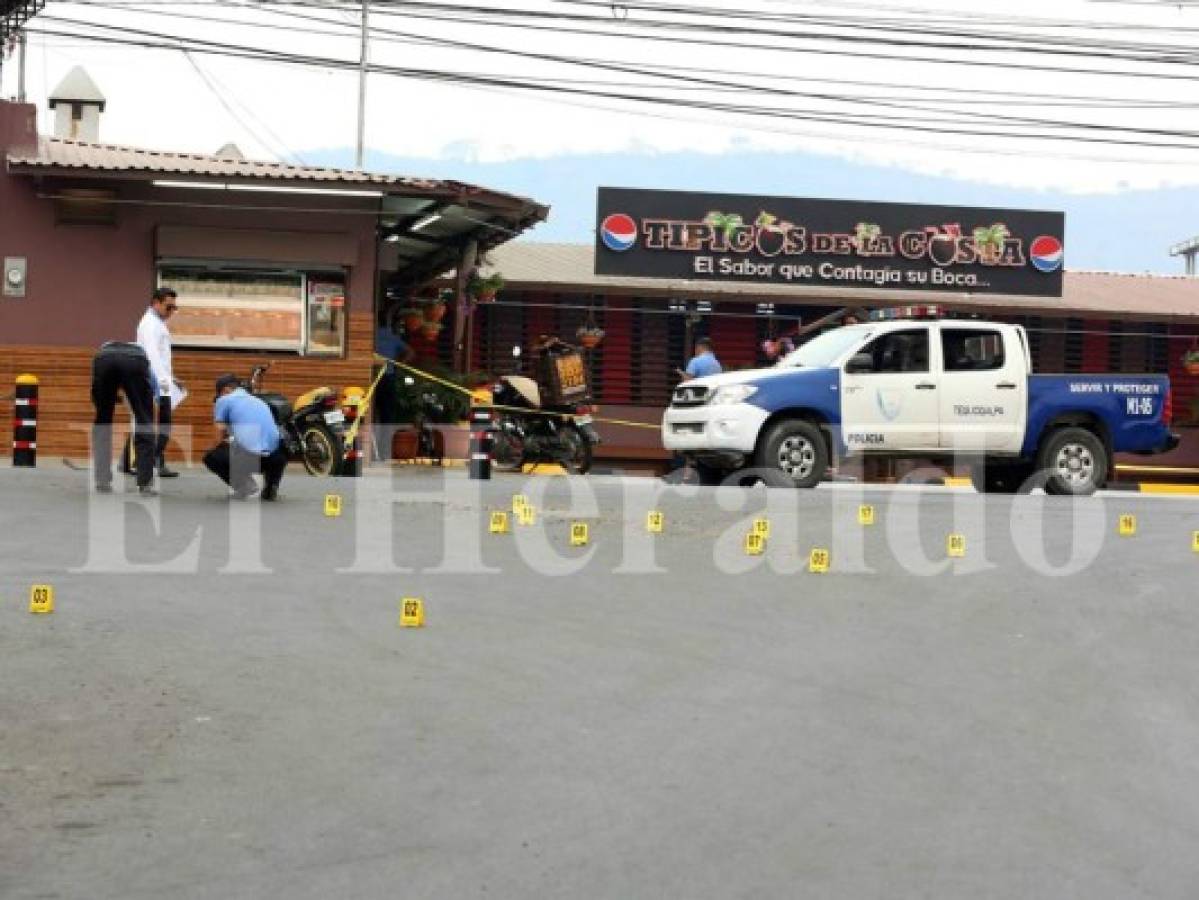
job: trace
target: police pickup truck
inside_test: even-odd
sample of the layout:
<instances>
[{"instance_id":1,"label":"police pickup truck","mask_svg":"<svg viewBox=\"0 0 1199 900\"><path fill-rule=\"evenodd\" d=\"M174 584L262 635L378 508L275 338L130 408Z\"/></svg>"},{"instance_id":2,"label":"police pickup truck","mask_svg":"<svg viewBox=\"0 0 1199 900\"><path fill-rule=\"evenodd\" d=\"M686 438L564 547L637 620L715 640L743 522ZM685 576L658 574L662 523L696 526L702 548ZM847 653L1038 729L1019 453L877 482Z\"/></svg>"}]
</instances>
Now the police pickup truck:
<instances>
[{"instance_id":1,"label":"police pickup truck","mask_svg":"<svg viewBox=\"0 0 1199 900\"><path fill-rule=\"evenodd\" d=\"M705 483L716 483L747 467L781 473L798 487L815 487L835 459L846 454L967 460L978 491L1010 493L1039 482L1050 494L1090 494L1108 481L1115 453L1155 454L1175 448L1179 438L1171 433L1170 386L1165 375L1032 375L1028 338L1022 327L974 320L888 320L836 328L811 340L770 368L733 372L686 381L676 388L662 422L663 445L693 462Z\"/></svg>"}]
</instances>

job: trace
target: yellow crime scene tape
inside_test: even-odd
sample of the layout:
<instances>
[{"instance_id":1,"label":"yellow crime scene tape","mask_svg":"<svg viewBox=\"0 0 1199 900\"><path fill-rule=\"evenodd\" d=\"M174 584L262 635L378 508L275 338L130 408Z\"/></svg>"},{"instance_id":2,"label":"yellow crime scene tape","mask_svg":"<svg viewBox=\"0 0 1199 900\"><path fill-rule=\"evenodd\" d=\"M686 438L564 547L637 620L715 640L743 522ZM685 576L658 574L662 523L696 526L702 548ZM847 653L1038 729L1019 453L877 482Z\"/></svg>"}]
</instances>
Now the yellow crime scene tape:
<instances>
[{"instance_id":1,"label":"yellow crime scene tape","mask_svg":"<svg viewBox=\"0 0 1199 900\"><path fill-rule=\"evenodd\" d=\"M425 380L436 383L461 393L471 398L472 404L503 411L576 419L582 416L572 414L515 407L485 402L480 402L476 392L413 366L376 354L375 359L380 362L393 365ZM592 416L593 421L607 424L646 429L659 430L660 426L655 424L603 417ZM377 377L368 394L372 393L379 380Z\"/></svg>"}]
</instances>

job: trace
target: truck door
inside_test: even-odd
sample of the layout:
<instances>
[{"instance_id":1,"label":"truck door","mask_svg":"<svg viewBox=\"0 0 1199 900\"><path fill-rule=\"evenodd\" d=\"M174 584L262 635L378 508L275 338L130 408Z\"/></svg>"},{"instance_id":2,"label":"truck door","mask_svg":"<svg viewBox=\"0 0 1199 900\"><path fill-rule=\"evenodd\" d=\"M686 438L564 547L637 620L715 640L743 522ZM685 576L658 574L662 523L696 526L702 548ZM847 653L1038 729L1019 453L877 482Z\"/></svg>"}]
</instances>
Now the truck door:
<instances>
[{"instance_id":1,"label":"truck door","mask_svg":"<svg viewBox=\"0 0 1199 900\"><path fill-rule=\"evenodd\" d=\"M940 399L941 447L956 447L967 452L1017 453L1022 444L1027 404L1028 382L1025 359L1013 330L964 324L942 323L939 327L943 364Z\"/></svg>"},{"instance_id":2,"label":"truck door","mask_svg":"<svg viewBox=\"0 0 1199 900\"><path fill-rule=\"evenodd\" d=\"M842 368L841 380L843 437L851 453L874 450L927 450L937 448L939 437L938 387L934 368L930 363L930 338L928 325L886 331L862 347Z\"/></svg>"}]
</instances>

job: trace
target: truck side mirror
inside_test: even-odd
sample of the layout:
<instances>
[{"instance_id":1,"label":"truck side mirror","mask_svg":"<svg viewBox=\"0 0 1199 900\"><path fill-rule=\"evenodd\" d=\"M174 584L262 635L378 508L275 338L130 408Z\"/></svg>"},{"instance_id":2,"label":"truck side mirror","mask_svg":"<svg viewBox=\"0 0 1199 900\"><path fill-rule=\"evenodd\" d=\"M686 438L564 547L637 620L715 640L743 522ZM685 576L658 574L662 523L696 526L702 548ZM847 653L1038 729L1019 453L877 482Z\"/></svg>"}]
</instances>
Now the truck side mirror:
<instances>
[{"instance_id":1,"label":"truck side mirror","mask_svg":"<svg viewBox=\"0 0 1199 900\"><path fill-rule=\"evenodd\" d=\"M874 371L874 363L873 356L867 352L860 352L853 355L846 364L845 371L850 374L861 373L868 373Z\"/></svg>"}]
</instances>

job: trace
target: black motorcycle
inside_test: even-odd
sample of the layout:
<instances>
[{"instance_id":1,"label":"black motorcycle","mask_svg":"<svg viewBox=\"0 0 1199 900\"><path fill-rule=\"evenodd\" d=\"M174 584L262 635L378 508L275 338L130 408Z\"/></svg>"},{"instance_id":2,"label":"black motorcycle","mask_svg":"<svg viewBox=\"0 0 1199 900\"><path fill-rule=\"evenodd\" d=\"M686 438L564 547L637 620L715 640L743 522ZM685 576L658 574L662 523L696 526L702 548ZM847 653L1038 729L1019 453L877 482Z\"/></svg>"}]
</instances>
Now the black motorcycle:
<instances>
[{"instance_id":1,"label":"black motorcycle","mask_svg":"<svg viewBox=\"0 0 1199 900\"><path fill-rule=\"evenodd\" d=\"M262 381L271 364L255 366L247 385L248 392L265 402L271 410L279 429L289 461L302 463L308 473L317 476L335 475L341 472L345 451L345 415L339 407L337 395L330 387L319 387L297 398L294 405L283 394L262 391Z\"/></svg>"},{"instance_id":2,"label":"black motorcycle","mask_svg":"<svg viewBox=\"0 0 1199 900\"><path fill-rule=\"evenodd\" d=\"M492 389L493 401L498 408L492 450L493 465L500 471L520 471L525 465L543 462L561 464L572 474L586 474L592 466L593 447L601 441L592 421L589 390L581 357L576 349L558 340L542 346L536 366L540 379L519 375L502 376Z\"/></svg>"}]
</instances>

